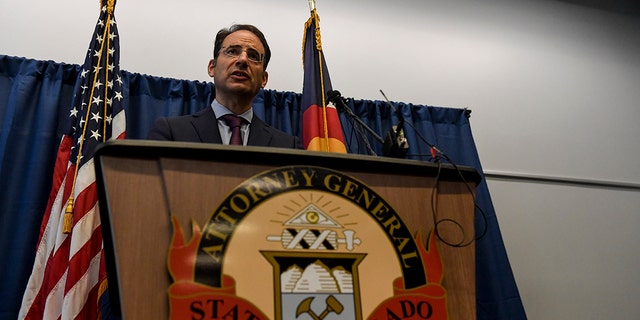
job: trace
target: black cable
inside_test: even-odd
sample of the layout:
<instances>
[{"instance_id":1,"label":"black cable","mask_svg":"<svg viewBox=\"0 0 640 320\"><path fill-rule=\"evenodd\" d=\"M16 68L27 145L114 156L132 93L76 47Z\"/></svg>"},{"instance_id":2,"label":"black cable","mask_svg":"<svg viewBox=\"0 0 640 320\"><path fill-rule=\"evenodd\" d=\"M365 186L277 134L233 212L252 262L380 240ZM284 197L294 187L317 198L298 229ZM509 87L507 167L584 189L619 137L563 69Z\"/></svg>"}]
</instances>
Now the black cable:
<instances>
[{"instance_id":1,"label":"black cable","mask_svg":"<svg viewBox=\"0 0 640 320\"><path fill-rule=\"evenodd\" d=\"M474 208L479 211L483 222L483 229L480 235L475 236L474 238L464 243L464 241L467 237L463 226L457 221L450 218L446 218L439 220L437 218L437 210L435 206L436 202L436 192L442 166L440 162L437 162L438 168L434 183L432 190L431 201L432 211L432 215L434 226L434 230L436 235L439 240L448 245L454 247L459 247L459 248L468 246L474 242L480 240L485 236L488 229L488 224L486 214L482 208L477 203L477 199L469 183L467 182L458 166L454 163L445 155L444 158L449 160L447 161L452 164L472 197ZM453 223L460 231L462 235L462 239L457 243L452 243L444 239L441 235L440 230L442 223L447 223L445 222ZM474 227L475 225L475 214L474 216Z\"/></svg>"},{"instance_id":2,"label":"black cable","mask_svg":"<svg viewBox=\"0 0 640 320\"><path fill-rule=\"evenodd\" d=\"M372 148L368 138L367 139L366 133L362 125L359 121L356 121L355 114L354 114L347 112L348 113L345 113L350 115L350 119L352 126L352 128L356 128L355 129L358 134L360 138L358 141L363 141L364 144L366 148L370 155L377 156L376 152Z\"/></svg>"},{"instance_id":3,"label":"black cable","mask_svg":"<svg viewBox=\"0 0 640 320\"><path fill-rule=\"evenodd\" d=\"M351 132L352 130L351 136L355 136L357 143L358 150L360 150L361 142L363 142L366 148L369 155L377 156L376 152L375 152L371 146L364 130L361 126L360 122L357 121L352 117L356 115L351 116L348 112L345 112L346 118L351 124Z\"/></svg>"},{"instance_id":4,"label":"black cable","mask_svg":"<svg viewBox=\"0 0 640 320\"><path fill-rule=\"evenodd\" d=\"M376 152L374 151L369 142L369 140L366 136L366 133L359 122L357 122L356 121L355 126L361 137L361 140L363 140L366 148L370 155L377 156Z\"/></svg>"},{"instance_id":5,"label":"black cable","mask_svg":"<svg viewBox=\"0 0 640 320\"><path fill-rule=\"evenodd\" d=\"M437 162L438 154L446 158L446 155L433 144L428 141L415 127L412 123L405 121L404 122L404 123L411 127L418 138L427 145L431 152L430 154L408 154L407 156L428 156L434 161L432 162Z\"/></svg>"},{"instance_id":6,"label":"black cable","mask_svg":"<svg viewBox=\"0 0 640 320\"><path fill-rule=\"evenodd\" d=\"M441 150L427 140L415 127L412 123L405 121L402 122L412 128L417 137L429 147L430 152L429 156L431 157L432 161L438 164L438 169L432 192L432 214L435 233L439 240L450 246L457 247L464 247L468 246L475 241L479 240L485 236L488 228L488 224L486 214L482 208L478 205L476 197L469 183L467 182L458 166ZM444 159L453 166L462 181L472 197L474 206L474 213L476 208L479 212L483 222L483 229L480 235L465 243L464 240L467 237L461 224L453 219L447 218L437 221L437 211L435 207L435 194L440 173L441 167L440 159ZM459 229L463 236L461 241L457 243L450 243L441 236L440 231L441 224L447 222L452 223ZM380 90L390 107L397 113L402 112L394 107L381 90ZM424 156L424 154L418 154L418 156ZM475 225L475 214L474 216L474 227ZM468 114L465 110L465 115L469 115ZM414 155L406 155L409 156L416 156Z\"/></svg>"},{"instance_id":7,"label":"black cable","mask_svg":"<svg viewBox=\"0 0 640 320\"><path fill-rule=\"evenodd\" d=\"M465 247L470 245L475 241L479 240L485 236L488 228L488 224L486 214L478 204L477 199L469 183L467 182L458 166L442 151L438 149L435 145L429 142L415 127L412 123L405 121L400 110L395 108L382 90L380 90L391 110L396 113L399 118L400 123L405 124L412 128L417 137L429 147L430 155L432 161L438 164L438 168L437 173L432 190L432 196L431 206L435 233L438 239L449 246L456 247ZM464 242L467 237L464 227L459 222L449 218L438 220L437 216L436 201L436 192L442 166L440 161L442 158L453 166L467 189L472 198L474 206L474 214L477 208L483 221L483 229L480 235L473 237L470 241ZM457 243L451 243L443 238L440 232L440 229L443 223L451 223L459 229L462 235L462 239ZM362 138L371 152L373 152L361 127L355 125L359 130ZM469 117L470 112L465 108L465 116ZM475 226L475 213L474 215L474 228ZM354 120L350 119L353 125ZM355 114L350 114L355 118ZM409 156L416 156L414 155L406 155Z\"/></svg>"},{"instance_id":8,"label":"black cable","mask_svg":"<svg viewBox=\"0 0 640 320\"><path fill-rule=\"evenodd\" d=\"M347 122L348 120L351 124L351 127L349 135L345 135L345 143L347 147L347 150L352 150L353 139L355 139L358 150L360 149L360 142L358 138L355 134L355 129L351 120L352 119L347 118Z\"/></svg>"}]
</instances>

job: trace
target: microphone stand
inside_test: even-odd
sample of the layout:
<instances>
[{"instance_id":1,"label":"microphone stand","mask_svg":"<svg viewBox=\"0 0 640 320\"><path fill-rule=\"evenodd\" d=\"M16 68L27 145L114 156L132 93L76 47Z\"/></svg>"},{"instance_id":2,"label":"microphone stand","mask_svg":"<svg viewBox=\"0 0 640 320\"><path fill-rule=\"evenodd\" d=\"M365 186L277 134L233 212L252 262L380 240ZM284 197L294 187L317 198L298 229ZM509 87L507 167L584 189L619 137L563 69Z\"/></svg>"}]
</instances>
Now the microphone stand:
<instances>
[{"instance_id":1,"label":"microphone stand","mask_svg":"<svg viewBox=\"0 0 640 320\"><path fill-rule=\"evenodd\" d=\"M356 116L350 108L346 104L340 93L337 91L328 91L328 100L334 104L338 110L342 110L345 115L356 122L356 129L360 135L360 137L364 142L367 149L371 155L377 155L371 146L365 134L362 130L363 128L375 139L382 144L384 143L383 137L381 137L361 120L358 116Z\"/></svg>"},{"instance_id":2,"label":"microphone stand","mask_svg":"<svg viewBox=\"0 0 640 320\"><path fill-rule=\"evenodd\" d=\"M367 149L371 155L377 155L371 146L365 134L362 130L363 128L375 139L381 143L384 141L379 135L363 122L360 118L355 115L351 109L345 106L342 106L341 109L344 110L345 115L356 122L357 131L360 133L361 138L364 142Z\"/></svg>"},{"instance_id":3,"label":"microphone stand","mask_svg":"<svg viewBox=\"0 0 640 320\"><path fill-rule=\"evenodd\" d=\"M361 120L346 104L344 99L338 90L330 90L327 94L328 100L334 104L338 110L342 110L348 117L356 122L355 127L368 150L373 155L377 155L370 145L369 141L362 130L362 127L383 146L383 156L397 158L405 158L408 150L408 144L402 127L404 120L401 113L399 113L387 99L388 104L391 106L392 110L398 112L399 121L398 125L388 132L385 139L381 137ZM382 94L384 94L381 89Z\"/></svg>"},{"instance_id":4,"label":"microphone stand","mask_svg":"<svg viewBox=\"0 0 640 320\"><path fill-rule=\"evenodd\" d=\"M360 118L356 116L350 108L343 106L342 110L343 109L346 115L357 122L359 126L363 128L370 134L378 141L382 144L384 142L383 138L379 136L376 132L365 124Z\"/></svg>"}]
</instances>

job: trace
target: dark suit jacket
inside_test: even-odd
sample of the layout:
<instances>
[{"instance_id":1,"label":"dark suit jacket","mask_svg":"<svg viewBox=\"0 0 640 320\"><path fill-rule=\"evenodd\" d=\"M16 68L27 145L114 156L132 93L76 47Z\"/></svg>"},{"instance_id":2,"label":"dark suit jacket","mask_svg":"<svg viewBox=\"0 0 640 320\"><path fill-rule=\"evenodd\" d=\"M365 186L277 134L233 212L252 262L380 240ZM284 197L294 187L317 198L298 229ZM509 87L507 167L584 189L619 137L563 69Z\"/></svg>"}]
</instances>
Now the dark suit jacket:
<instances>
[{"instance_id":1,"label":"dark suit jacket","mask_svg":"<svg viewBox=\"0 0 640 320\"><path fill-rule=\"evenodd\" d=\"M194 114L175 117L165 117L156 119L146 139L153 140L214 143L222 144L222 142L215 115L210 106ZM300 141L297 137L288 134L270 126L260 119L254 114L250 127L249 135L247 144L251 146L262 146L288 148L302 148Z\"/></svg>"}]
</instances>

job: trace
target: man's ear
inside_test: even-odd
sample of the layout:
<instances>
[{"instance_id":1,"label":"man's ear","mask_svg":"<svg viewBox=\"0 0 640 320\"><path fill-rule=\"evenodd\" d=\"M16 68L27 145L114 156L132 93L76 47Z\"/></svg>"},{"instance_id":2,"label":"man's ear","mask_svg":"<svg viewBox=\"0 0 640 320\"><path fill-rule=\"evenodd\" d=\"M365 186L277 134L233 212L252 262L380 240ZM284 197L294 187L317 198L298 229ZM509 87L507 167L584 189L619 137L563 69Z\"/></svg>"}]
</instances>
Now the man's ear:
<instances>
[{"instance_id":1,"label":"man's ear","mask_svg":"<svg viewBox=\"0 0 640 320\"><path fill-rule=\"evenodd\" d=\"M208 64L208 73L210 77L213 77L214 75L214 69L216 65L217 62L216 59L211 59Z\"/></svg>"},{"instance_id":2,"label":"man's ear","mask_svg":"<svg viewBox=\"0 0 640 320\"><path fill-rule=\"evenodd\" d=\"M261 86L261 88L264 88L266 85L268 81L268 72L266 71L264 71L263 80Z\"/></svg>"}]
</instances>

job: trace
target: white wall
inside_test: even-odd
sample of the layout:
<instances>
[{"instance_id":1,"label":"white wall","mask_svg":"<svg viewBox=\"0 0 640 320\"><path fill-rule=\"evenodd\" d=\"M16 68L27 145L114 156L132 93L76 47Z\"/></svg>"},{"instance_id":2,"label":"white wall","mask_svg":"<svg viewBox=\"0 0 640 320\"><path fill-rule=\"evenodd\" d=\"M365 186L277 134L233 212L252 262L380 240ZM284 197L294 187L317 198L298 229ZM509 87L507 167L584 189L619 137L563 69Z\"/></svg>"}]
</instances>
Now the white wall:
<instances>
[{"instance_id":1,"label":"white wall","mask_svg":"<svg viewBox=\"0 0 640 320\"><path fill-rule=\"evenodd\" d=\"M547 0L404 0L390 1L352 0L317 0L325 53L334 88L351 98L380 100L380 88L394 101L472 109L472 127L485 171L640 183L640 142L640 19ZM603 318L640 319L640 305L632 300L640 295L640 263L639 234L634 227L640 225L640 192L492 179L488 181L505 241L528 316L532 319L598 319ZM268 88L284 91L302 92L301 46L303 25L309 15L307 0L254 0L216 1L120 0L115 11L121 39L121 68L128 71L175 78L208 81L206 68L216 30L234 23L253 23L266 33L273 52ZM81 64L98 14L98 1L60 0L1 1L0 6L0 54Z\"/></svg>"}]
</instances>

